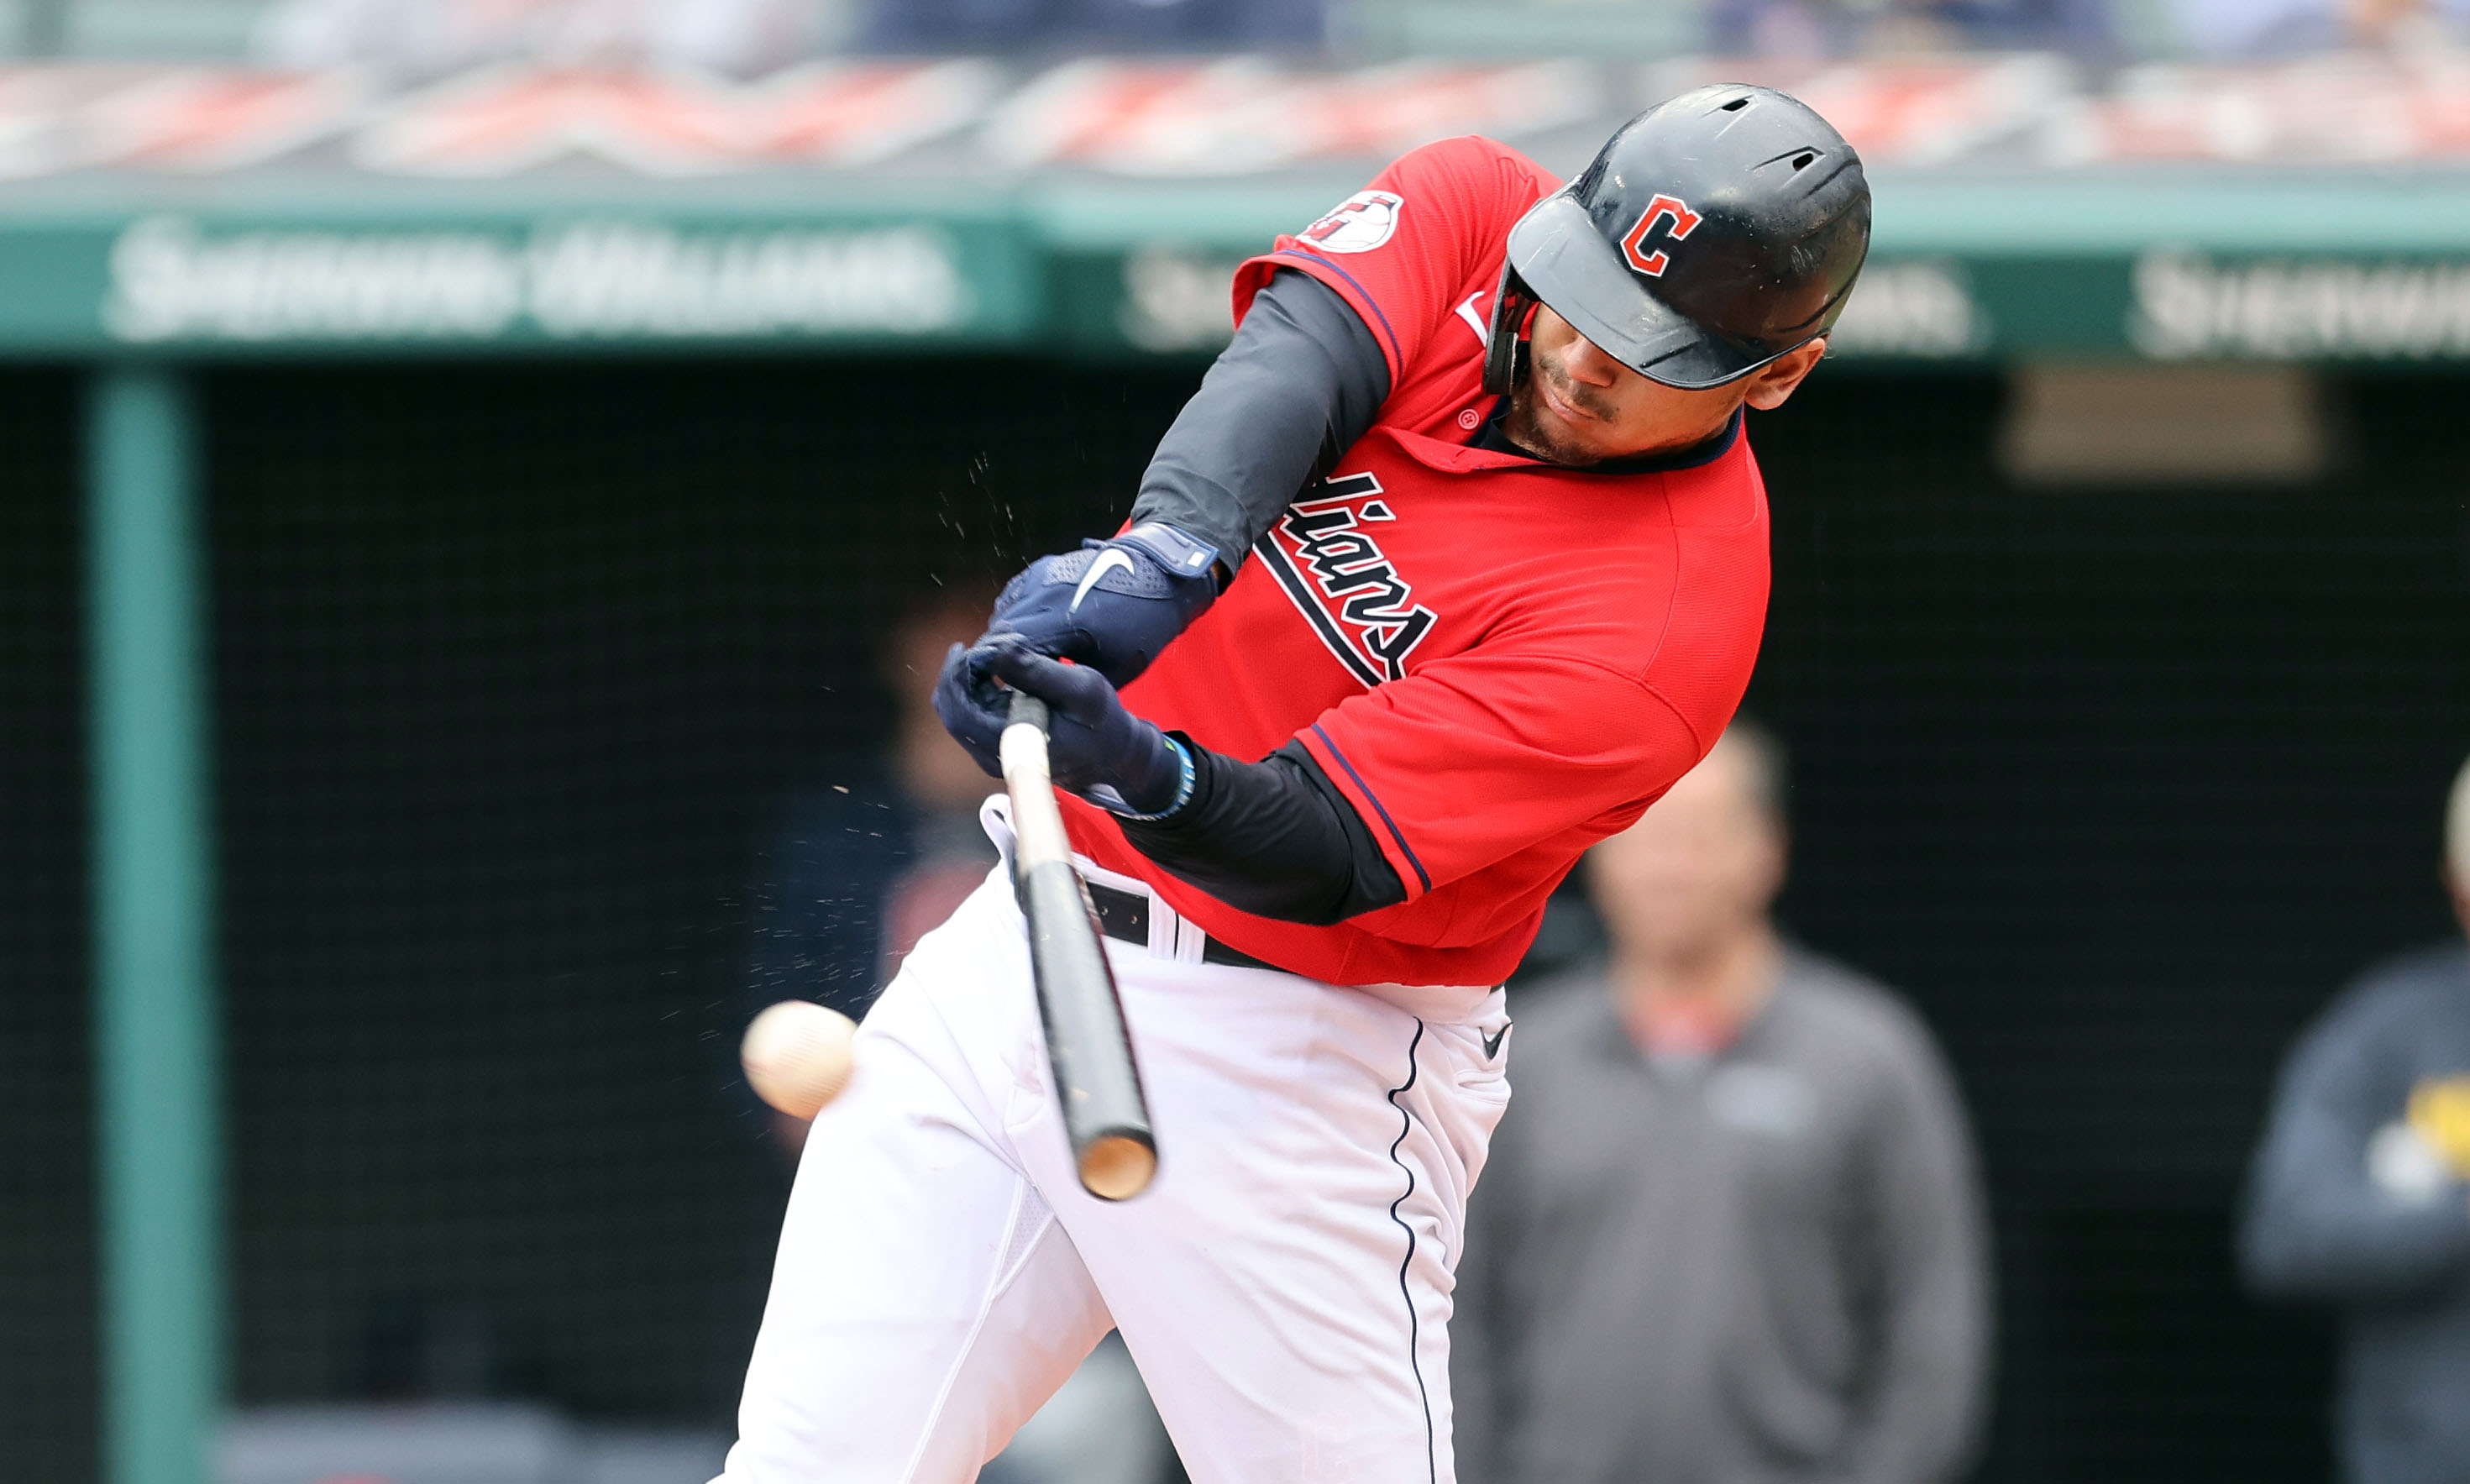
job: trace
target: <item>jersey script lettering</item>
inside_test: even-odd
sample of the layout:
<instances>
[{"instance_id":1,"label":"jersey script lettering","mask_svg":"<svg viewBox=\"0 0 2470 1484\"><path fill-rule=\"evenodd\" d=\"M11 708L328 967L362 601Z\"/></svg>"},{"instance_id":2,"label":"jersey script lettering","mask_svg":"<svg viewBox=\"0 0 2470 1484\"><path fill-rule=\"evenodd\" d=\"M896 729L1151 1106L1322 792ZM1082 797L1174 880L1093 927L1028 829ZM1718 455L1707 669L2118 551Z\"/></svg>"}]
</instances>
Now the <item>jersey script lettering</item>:
<instances>
[{"instance_id":1,"label":"jersey script lettering","mask_svg":"<svg viewBox=\"0 0 2470 1484\"><path fill-rule=\"evenodd\" d=\"M1412 599L1412 590L1363 525L1396 520L1374 475L1357 474L1324 480L1318 498L1295 503L1254 547L1307 621L1340 661L1367 686L1405 677L1407 658L1430 631L1437 615Z\"/></svg>"}]
</instances>

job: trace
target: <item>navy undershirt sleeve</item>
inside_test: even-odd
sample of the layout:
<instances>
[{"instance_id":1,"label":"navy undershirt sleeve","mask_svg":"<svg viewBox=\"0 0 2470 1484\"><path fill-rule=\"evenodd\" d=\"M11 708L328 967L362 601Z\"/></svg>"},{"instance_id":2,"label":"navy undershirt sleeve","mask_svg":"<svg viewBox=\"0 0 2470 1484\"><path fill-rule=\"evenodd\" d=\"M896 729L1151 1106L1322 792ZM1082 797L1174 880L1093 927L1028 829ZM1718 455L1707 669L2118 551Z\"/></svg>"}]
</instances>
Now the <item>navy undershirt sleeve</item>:
<instances>
[{"instance_id":1,"label":"navy undershirt sleeve","mask_svg":"<svg viewBox=\"0 0 2470 1484\"><path fill-rule=\"evenodd\" d=\"M1324 926L1405 900L1405 888L1364 824L1299 742L1286 744L1259 763L1246 763L1200 748L1181 733L1175 733L1196 758L1195 791L1185 805L1165 821L1124 823L1128 841L1178 878L1248 914L1279 920Z\"/></svg>"},{"instance_id":2,"label":"navy undershirt sleeve","mask_svg":"<svg viewBox=\"0 0 2470 1484\"><path fill-rule=\"evenodd\" d=\"M1254 543L1308 485L1326 475L1344 452L1370 429L1390 389L1386 362L1368 327L1336 291L1298 270L1281 268L1256 295L1239 330L1163 438L1144 475L1130 522L1163 522L1219 548L1227 580L1238 570Z\"/></svg>"},{"instance_id":3,"label":"navy undershirt sleeve","mask_svg":"<svg viewBox=\"0 0 2470 1484\"><path fill-rule=\"evenodd\" d=\"M1160 443L1142 482L1130 522L1162 521L1218 547L1228 582L1268 527L1370 429L1390 388L1386 362L1369 329L1338 293L1301 271L1282 269L1257 293L1238 332ZM1196 758L1195 793L1171 820L1124 824L1130 843L1176 875L1245 913L1322 926L1405 899L1405 889L1363 822L1300 744L1289 744L1259 763L1246 763L1180 738Z\"/></svg>"}]
</instances>

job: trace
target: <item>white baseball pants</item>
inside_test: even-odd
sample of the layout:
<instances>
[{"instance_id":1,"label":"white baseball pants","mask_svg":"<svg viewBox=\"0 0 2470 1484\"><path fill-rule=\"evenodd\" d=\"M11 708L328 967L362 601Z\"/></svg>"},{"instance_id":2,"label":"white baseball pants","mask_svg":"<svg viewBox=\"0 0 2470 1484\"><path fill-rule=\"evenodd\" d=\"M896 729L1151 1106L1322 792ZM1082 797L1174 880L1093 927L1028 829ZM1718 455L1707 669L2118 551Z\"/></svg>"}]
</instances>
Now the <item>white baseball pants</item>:
<instances>
[{"instance_id":1,"label":"white baseball pants","mask_svg":"<svg viewBox=\"0 0 2470 1484\"><path fill-rule=\"evenodd\" d=\"M1054 1100L1019 915L1001 868L940 928L924 937L860 1029L852 1083L816 1121L802 1158L722 1484L948 1484L970 1480L1109 1330L1119 1327L1195 1484L1439 1484L1453 1479L1446 1330L1466 1199L1508 1095L1500 992L1406 990L1390 998L1277 972L1192 962L1200 940L1159 903L1152 948L1107 940L1161 1148L1160 1172L1148 1193L1121 1205L1096 1200L1078 1186Z\"/></svg>"}]
</instances>

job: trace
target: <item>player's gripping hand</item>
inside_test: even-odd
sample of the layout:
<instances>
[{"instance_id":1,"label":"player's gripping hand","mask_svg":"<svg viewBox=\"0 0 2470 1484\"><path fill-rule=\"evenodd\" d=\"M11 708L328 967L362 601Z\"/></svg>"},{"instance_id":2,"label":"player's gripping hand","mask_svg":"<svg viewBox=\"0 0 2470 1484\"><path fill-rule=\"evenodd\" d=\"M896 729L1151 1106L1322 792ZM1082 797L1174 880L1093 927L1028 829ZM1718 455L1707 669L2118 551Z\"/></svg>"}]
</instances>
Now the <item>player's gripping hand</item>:
<instances>
[{"instance_id":1,"label":"player's gripping hand","mask_svg":"<svg viewBox=\"0 0 2470 1484\"><path fill-rule=\"evenodd\" d=\"M1156 819L1172 813L1190 796L1195 774L1188 754L1157 727L1130 713L1119 701L1114 686L1088 665L1066 665L1029 647L1014 636L996 634L968 648L952 646L934 691L936 707L946 729L990 776L1001 777L998 748L1011 703L995 679L1045 701L1050 708L1048 760L1056 783L1090 802L1130 819Z\"/></svg>"},{"instance_id":2,"label":"player's gripping hand","mask_svg":"<svg viewBox=\"0 0 2470 1484\"><path fill-rule=\"evenodd\" d=\"M1009 583L997 599L989 635L1012 634L1041 654L1067 658L1095 670L1117 687L1130 684L1178 635L1215 601L1217 550L1168 524L1148 522L1106 542L1084 542L1080 551L1037 559Z\"/></svg>"}]
</instances>

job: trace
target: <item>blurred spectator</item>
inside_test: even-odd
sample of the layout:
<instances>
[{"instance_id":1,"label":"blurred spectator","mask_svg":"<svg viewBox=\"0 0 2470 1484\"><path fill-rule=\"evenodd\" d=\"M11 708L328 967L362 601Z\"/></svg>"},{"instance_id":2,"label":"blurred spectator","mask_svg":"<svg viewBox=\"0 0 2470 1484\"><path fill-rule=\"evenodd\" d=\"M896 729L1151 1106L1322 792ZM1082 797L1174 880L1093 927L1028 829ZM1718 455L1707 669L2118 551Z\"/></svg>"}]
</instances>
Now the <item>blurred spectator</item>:
<instances>
[{"instance_id":1,"label":"blurred spectator","mask_svg":"<svg viewBox=\"0 0 2470 1484\"><path fill-rule=\"evenodd\" d=\"M2196 52L2211 58L2247 58L2295 53L2346 46L2389 48L2404 52L2445 41L2470 21L2470 0L2171 0L2171 12L2182 41Z\"/></svg>"},{"instance_id":2,"label":"blurred spectator","mask_svg":"<svg viewBox=\"0 0 2470 1484\"><path fill-rule=\"evenodd\" d=\"M1326 29L1325 0L874 0L859 43L866 50L890 53L998 52L1066 50L1199 52L1246 49L1311 49L1324 44Z\"/></svg>"},{"instance_id":3,"label":"blurred spectator","mask_svg":"<svg viewBox=\"0 0 2470 1484\"><path fill-rule=\"evenodd\" d=\"M825 39L845 0L278 0L259 25L256 49L268 61L294 67L360 63L417 76L442 74L487 61L522 58L552 66L683 65L734 73L763 72L813 52Z\"/></svg>"},{"instance_id":4,"label":"blurred spectator","mask_svg":"<svg viewBox=\"0 0 2470 1484\"><path fill-rule=\"evenodd\" d=\"M2300 1039L2281 1073L2268 1129L2254 1164L2241 1246L2248 1279L2263 1294L2332 1303L2342 1314L2343 1353L2336 1414L2343 1476L2354 1484L2456 1484L2470 1479L2470 945L2452 939L2379 966L2355 983ZM2447 813L2445 877L2458 917L2470 932L2470 764L2454 783Z\"/></svg>"},{"instance_id":5,"label":"blurred spectator","mask_svg":"<svg viewBox=\"0 0 2470 1484\"><path fill-rule=\"evenodd\" d=\"M1796 58L1840 57L1853 54L1980 48L2050 48L2097 57L2109 55L2116 42L2108 0L1713 0L1708 12L1710 45L1720 54Z\"/></svg>"},{"instance_id":6,"label":"blurred spectator","mask_svg":"<svg viewBox=\"0 0 2470 1484\"><path fill-rule=\"evenodd\" d=\"M1722 1484L1814 1479L1927 1484L1952 1475L1974 1436L1985 1370L1987 1274L1981 1203L1962 1108L1925 1029L1886 989L1781 939L1767 915L1786 868L1781 754L1764 733L1737 721L1705 760L1628 830L1595 847L1589 881L1612 938L1612 961L1579 979L1525 992L1510 1062L1516 1090L1471 1206L1452 1349L1461 1477L1473 1484Z\"/></svg>"},{"instance_id":7,"label":"blurred spectator","mask_svg":"<svg viewBox=\"0 0 2470 1484\"><path fill-rule=\"evenodd\" d=\"M998 858L980 823L977 809L996 786L946 733L931 707L931 689L949 644L971 642L983 630L995 594L990 585L933 589L913 602L883 644L881 676L899 707L892 743L884 754L842 757L819 765L781 809L750 902L756 937L741 1027L766 1006L793 997L808 998L859 1019L921 935L940 924L984 879ZM803 1143L804 1124L774 1114L776 1132L791 1149Z\"/></svg>"},{"instance_id":8,"label":"blurred spectator","mask_svg":"<svg viewBox=\"0 0 2470 1484\"><path fill-rule=\"evenodd\" d=\"M979 805L998 788L945 731L931 707L932 688L948 646L978 638L996 595L993 584L962 583L922 592L904 612L882 645L881 677L899 707L892 743L882 754L849 757L822 764L782 808L751 901L756 930L753 970L736 1026L781 999L804 996L860 1019L921 936L943 922L999 859L979 820ZM1173 1450L1128 1352L1112 1338L1101 1345L984 1474L987 1484L1152 1484L1174 1466ZM804 1147L805 1122L763 1108L772 1138L793 1154Z\"/></svg>"}]
</instances>

